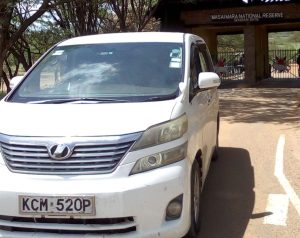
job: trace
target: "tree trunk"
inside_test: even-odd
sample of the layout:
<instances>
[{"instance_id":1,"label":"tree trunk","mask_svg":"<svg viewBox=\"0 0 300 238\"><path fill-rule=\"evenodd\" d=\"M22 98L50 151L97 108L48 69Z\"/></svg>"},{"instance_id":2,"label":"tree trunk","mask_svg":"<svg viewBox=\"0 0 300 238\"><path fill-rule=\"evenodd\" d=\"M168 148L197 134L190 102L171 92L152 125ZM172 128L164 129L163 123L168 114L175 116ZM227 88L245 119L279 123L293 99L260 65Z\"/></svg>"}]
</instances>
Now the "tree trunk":
<instances>
[{"instance_id":1,"label":"tree trunk","mask_svg":"<svg viewBox=\"0 0 300 238\"><path fill-rule=\"evenodd\" d=\"M0 59L0 70L1 68L0 73L0 80L3 80L6 86L7 92L7 93L11 90L9 85L10 83L7 77L4 77L4 73L2 69L3 69L5 59L4 61L4 56L3 58L1 54Z\"/></svg>"}]
</instances>

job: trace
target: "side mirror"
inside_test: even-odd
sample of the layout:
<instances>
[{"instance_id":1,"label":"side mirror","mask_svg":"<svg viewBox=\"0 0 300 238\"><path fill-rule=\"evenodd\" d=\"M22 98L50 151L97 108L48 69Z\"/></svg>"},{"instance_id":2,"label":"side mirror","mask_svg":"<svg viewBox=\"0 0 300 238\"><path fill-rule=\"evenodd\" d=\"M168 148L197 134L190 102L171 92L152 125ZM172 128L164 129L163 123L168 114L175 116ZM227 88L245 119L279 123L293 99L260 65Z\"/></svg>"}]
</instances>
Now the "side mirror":
<instances>
[{"instance_id":1,"label":"side mirror","mask_svg":"<svg viewBox=\"0 0 300 238\"><path fill-rule=\"evenodd\" d=\"M17 76L13 77L10 81L10 88L13 89L16 85L20 84L19 83L23 78L23 76Z\"/></svg>"},{"instance_id":2,"label":"side mirror","mask_svg":"<svg viewBox=\"0 0 300 238\"><path fill-rule=\"evenodd\" d=\"M221 81L219 77L216 73L212 72L201 72L198 77L198 85L200 89L205 89L209 88L218 87L221 83Z\"/></svg>"}]
</instances>

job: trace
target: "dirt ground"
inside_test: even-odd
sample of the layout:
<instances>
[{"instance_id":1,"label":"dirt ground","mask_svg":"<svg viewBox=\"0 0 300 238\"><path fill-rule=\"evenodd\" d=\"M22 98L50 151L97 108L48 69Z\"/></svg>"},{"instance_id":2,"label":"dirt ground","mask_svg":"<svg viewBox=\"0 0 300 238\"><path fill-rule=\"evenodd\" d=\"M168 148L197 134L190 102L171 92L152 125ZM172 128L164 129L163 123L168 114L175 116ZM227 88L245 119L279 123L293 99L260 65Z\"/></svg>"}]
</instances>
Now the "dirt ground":
<instances>
[{"instance_id":1,"label":"dirt ground","mask_svg":"<svg viewBox=\"0 0 300 238\"><path fill-rule=\"evenodd\" d=\"M300 80L287 81L274 80L263 82L255 87L245 88L243 84L225 85L220 90L220 113L221 117L220 138L220 159L212 164L203 190L202 203L202 230L199 237L203 238L235 238L286 237L293 238L300 237L300 145ZM275 170L279 168L283 170L282 176L276 176ZM282 169L280 166L278 157L283 159ZM278 142L284 138L284 145ZM276 198L275 202L271 202L271 198ZM279 201L286 201L283 206Z\"/></svg>"}]
</instances>

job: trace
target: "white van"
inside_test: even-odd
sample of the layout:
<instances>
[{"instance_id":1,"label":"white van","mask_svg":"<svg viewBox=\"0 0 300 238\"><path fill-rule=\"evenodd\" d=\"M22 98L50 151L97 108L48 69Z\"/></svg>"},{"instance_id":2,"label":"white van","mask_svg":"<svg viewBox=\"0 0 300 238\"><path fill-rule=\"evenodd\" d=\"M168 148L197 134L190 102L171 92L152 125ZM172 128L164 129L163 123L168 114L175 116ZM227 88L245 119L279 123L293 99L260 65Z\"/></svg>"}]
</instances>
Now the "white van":
<instances>
[{"instance_id":1,"label":"white van","mask_svg":"<svg viewBox=\"0 0 300 238\"><path fill-rule=\"evenodd\" d=\"M200 220L199 215L200 194L212 158L217 156L218 140L218 112L219 104L217 88L220 83L219 77L214 73L211 58L204 41L198 36L181 33L121 33L79 37L67 40L50 49L23 77L14 79L12 83L13 89L0 103L1 118L0 123L0 237L18 238L89 237L152 237L173 238L186 236L196 238L199 231Z\"/></svg>"}]
</instances>

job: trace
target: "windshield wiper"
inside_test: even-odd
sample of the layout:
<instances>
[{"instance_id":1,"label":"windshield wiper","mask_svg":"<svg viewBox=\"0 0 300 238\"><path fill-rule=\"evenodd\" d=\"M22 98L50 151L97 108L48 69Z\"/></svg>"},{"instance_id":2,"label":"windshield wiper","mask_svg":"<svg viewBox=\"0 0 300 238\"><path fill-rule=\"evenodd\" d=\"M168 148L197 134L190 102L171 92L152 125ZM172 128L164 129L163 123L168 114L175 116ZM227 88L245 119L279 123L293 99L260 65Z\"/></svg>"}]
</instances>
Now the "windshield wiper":
<instances>
[{"instance_id":1,"label":"windshield wiper","mask_svg":"<svg viewBox=\"0 0 300 238\"><path fill-rule=\"evenodd\" d=\"M115 99L111 98L101 98L85 97L82 97L78 98L73 98L49 99L46 100L30 101L26 103L35 104L55 104L72 103L76 104L93 103L97 103L116 102L128 102L128 100Z\"/></svg>"},{"instance_id":2,"label":"windshield wiper","mask_svg":"<svg viewBox=\"0 0 300 238\"><path fill-rule=\"evenodd\" d=\"M142 102L159 101L168 100L176 98L173 96L175 95L170 95L172 96L155 96L147 98L141 101L144 101Z\"/></svg>"}]
</instances>

